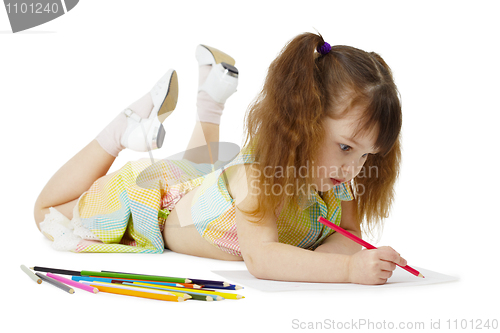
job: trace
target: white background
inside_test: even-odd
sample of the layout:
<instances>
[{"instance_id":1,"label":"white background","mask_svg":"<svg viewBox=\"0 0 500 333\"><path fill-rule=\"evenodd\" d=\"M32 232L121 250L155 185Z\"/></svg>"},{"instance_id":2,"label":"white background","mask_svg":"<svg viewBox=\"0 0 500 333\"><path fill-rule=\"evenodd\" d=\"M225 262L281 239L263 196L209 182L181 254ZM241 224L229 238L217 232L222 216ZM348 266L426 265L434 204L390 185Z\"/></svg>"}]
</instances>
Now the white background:
<instances>
[{"instance_id":1,"label":"white background","mask_svg":"<svg viewBox=\"0 0 500 333\"><path fill-rule=\"evenodd\" d=\"M12 34L6 12L0 8L0 86L2 183L1 190L1 269L2 303L8 306L1 314L0 327L27 326L41 332L76 332L121 330L166 332L171 330L240 331L295 332L294 319L300 322L370 320L375 323L424 322L427 331L431 322L440 321L442 331L447 329L447 320L500 320L498 309L498 185L498 96L500 71L498 34L500 30L495 1L368 1L150 1L84 0L63 17L23 32ZM403 165L394 208L376 245L391 245L413 265L460 277L460 282L420 287L347 291L262 293L248 288L243 290L244 300L213 303L198 302L172 303L103 294L93 295L80 291L72 296L45 284L35 285L18 267L23 264L82 270L115 270L179 276L217 278L210 270L245 268L240 264L184 256L166 252L161 255L108 254L74 254L54 251L34 226L33 205L40 191L57 169L95 137L116 114L147 92L169 67L178 70L180 94L176 111L165 123L167 134L164 148L153 153L159 159L184 149L194 124L197 71L194 49L200 42L231 53L241 74L238 92L227 102L221 126L221 140L241 144L245 109L261 87L269 64L285 44L298 33L319 31L330 44L344 44L379 53L392 68L403 102ZM139 153L123 152L110 171L116 170L127 161L148 156Z\"/></svg>"}]
</instances>

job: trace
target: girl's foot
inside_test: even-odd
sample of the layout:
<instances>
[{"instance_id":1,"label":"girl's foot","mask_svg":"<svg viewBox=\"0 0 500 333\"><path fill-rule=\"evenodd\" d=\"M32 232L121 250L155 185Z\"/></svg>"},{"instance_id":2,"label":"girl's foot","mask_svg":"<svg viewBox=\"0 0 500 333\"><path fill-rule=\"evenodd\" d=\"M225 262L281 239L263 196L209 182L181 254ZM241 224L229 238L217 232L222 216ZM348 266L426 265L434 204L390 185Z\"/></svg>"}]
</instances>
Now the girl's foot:
<instances>
[{"instance_id":1,"label":"girl's foot","mask_svg":"<svg viewBox=\"0 0 500 333\"><path fill-rule=\"evenodd\" d=\"M135 102L117 116L96 138L96 139L103 149L111 155L116 157L121 150L128 148L135 151L144 152L162 147L165 133L162 123L174 110L177 102L178 92L178 84L177 75L174 70L169 70L155 85L151 91Z\"/></svg>"},{"instance_id":2,"label":"girl's foot","mask_svg":"<svg viewBox=\"0 0 500 333\"><path fill-rule=\"evenodd\" d=\"M197 101L197 121L220 124L220 119L223 112L225 102L236 90L238 82L238 70L234 66L235 62L233 58L223 52L212 47L202 45L198 45L196 52L196 56L199 66L199 85Z\"/></svg>"}]
</instances>

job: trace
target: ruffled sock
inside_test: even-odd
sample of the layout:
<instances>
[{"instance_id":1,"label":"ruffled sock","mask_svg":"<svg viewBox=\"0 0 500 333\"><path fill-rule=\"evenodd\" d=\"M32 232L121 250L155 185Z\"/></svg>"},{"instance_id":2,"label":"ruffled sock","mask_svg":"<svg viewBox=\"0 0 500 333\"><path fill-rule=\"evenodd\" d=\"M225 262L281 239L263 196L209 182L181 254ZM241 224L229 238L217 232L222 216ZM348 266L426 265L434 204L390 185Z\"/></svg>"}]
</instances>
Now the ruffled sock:
<instances>
[{"instance_id":1,"label":"ruffled sock","mask_svg":"<svg viewBox=\"0 0 500 333\"><path fill-rule=\"evenodd\" d=\"M213 100L211 96L205 91L199 91L197 97L197 121L204 122L212 123L220 125L221 117L223 113L224 105L223 103L219 103ZM208 76L212 68L212 65L204 65L199 67L199 86L204 83Z\"/></svg>"}]
</instances>

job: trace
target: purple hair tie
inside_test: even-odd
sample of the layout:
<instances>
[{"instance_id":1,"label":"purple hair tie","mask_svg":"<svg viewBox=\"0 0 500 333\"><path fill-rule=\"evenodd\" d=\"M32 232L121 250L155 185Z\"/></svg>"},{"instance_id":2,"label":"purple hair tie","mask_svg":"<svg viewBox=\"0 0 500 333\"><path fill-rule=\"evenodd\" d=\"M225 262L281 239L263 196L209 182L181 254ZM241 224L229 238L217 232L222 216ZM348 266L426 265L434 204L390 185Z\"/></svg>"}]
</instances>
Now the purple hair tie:
<instances>
[{"instance_id":1,"label":"purple hair tie","mask_svg":"<svg viewBox=\"0 0 500 333\"><path fill-rule=\"evenodd\" d=\"M318 46L317 49L317 51L323 55L324 55L328 54L331 50L331 47L329 43L325 42L322 46Z\"/></svg>"}]
</instances>

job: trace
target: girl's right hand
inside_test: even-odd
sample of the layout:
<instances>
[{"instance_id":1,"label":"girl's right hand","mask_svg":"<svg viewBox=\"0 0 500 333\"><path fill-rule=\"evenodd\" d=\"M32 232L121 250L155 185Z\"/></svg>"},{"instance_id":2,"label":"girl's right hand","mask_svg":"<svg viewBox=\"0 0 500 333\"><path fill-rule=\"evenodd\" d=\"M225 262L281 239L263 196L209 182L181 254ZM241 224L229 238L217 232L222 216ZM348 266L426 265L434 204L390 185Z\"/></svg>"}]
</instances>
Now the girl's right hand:
<instances>
[{"instance_id":1,"label":"girl's right hand","mask_svg":"<svg viewBox=\"0 0 500 333\"><path fill-rule=\"evenodd\" d=\"M384 284L392 275L392 273L395 269L397 264L401 266L406 266L407 262L395 250L387 246L386 246L375 249L365 249L350 256L348 269L349 275L349 282L361 284Z\"/></svg>"}]
</instances>

